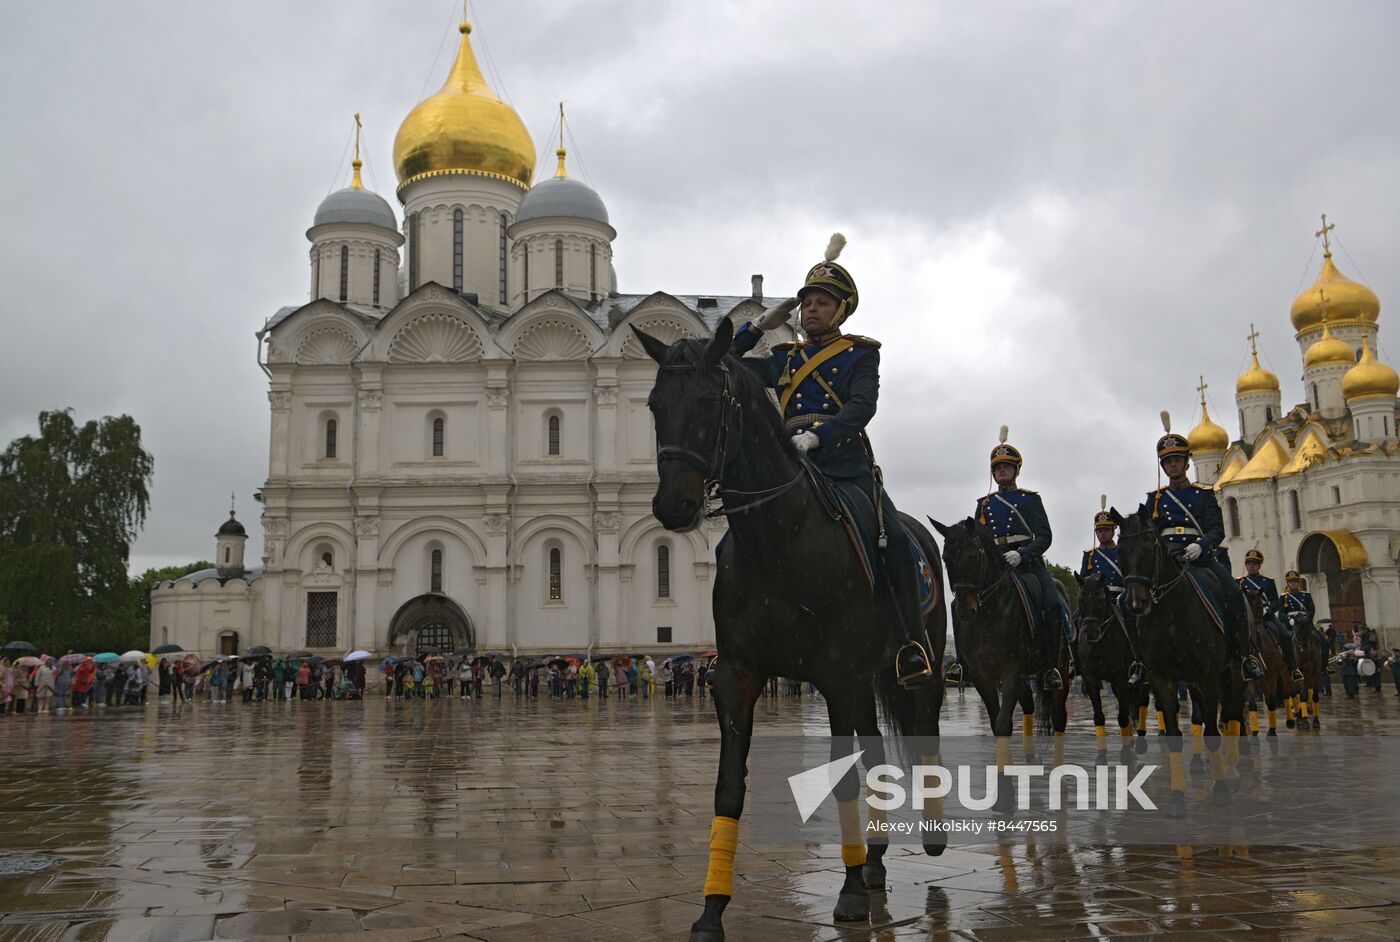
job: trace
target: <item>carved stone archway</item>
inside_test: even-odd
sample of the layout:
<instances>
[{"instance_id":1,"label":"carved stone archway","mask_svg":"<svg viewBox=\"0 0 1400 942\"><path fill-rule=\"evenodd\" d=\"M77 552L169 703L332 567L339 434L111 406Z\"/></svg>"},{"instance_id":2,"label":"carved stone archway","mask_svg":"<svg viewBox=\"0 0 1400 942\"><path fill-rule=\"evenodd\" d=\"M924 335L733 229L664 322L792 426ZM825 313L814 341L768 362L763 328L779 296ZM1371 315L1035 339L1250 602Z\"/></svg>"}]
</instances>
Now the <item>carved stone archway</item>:
<instances>
[{"instance_id":1,"label":"carved stone archway","mask_svg":"<svg viewBox=\"0 0 1400 942\"><path fill-rule=\"evenodd\" d=\"M476 643L475 629L469 615L452 598L436 593L428 593L409 600L400 607L391 620L388 639L388 646L407 654L427 653L428 648L445 648L474 647Z\"/></svg>"}]
</instances>

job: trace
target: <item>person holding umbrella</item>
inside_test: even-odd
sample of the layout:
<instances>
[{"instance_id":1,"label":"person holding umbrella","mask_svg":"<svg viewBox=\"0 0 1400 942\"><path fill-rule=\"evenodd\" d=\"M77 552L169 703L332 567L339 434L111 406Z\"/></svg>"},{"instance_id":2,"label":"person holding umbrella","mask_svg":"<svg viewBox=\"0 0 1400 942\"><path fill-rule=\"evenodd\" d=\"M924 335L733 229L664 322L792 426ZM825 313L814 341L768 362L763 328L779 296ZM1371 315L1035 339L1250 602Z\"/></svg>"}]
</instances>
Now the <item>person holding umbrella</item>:
<instances>
[{"instance_id":1,"label":"person holding umbrella","mask_svg":"<svg viewBox=\"0 0 1400 942\"><path fill-rule=\"evenodd\" d=\"M74 667L73 686L73 709L81 707L90 709L91 692L95 681L96 665L91 657L85 657Z\"/></svg>"},{"instance_id":2,"label":"person holding umbrella","mask_svg":"<svg viewBox=\"0 0 1400 942\"><path fill-rule=\"evenodd\" d=\"M46 708L51 712L50 700L55 694L56 673L53 667L52 658L45 656L36 670L33 681L35 705L34 710L36 714L45 712Z\"/></svg>"},{"instance_id":3,"label":"person holding umbrella","mask_svg":"<svg viewBox=\"0 0 1400 942\"><path fill-rule=\"evenodd\" d=\"M0 657L0 716L4 716L9 712L13 699L15 675L15 670L8 657Z\"/></svg>"}]
</instances>

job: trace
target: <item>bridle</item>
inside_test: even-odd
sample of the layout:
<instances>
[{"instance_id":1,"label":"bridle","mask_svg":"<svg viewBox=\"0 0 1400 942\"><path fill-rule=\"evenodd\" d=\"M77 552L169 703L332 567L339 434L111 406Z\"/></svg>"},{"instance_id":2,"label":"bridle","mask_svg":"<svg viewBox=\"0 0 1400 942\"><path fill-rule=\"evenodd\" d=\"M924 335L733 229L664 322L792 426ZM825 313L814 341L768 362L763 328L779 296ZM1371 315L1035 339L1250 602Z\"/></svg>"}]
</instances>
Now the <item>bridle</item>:
<instances>
[{"instance_id":1,"label":"bridle","mask_svg":"<svg viewBox=\"0 0 1400 942\"><path fill-rule=\"evenodd\" d=\"M741 433L743 421L742 403L732 390L732 374L727 363L722 362L714 366L698 363L679 363L659 366L658 372L698 371L703 373L713 371L720 373L722 378L721 391L716 403L715 421L718 427L713 447L708 458L692 450L678 446L664 446L657 449L658 472L665 461L677 461L689 465L704 476L702 485L706 503L721 502L726 498L751 498L743 503L727 507L721 503L703 512L707 519L746 512L774 500L797 485L803 477L804 469L800 461L797 473L789 480L774 487L755 491L748 491L722 487L720 483L723 472L730 460L728 449L732 426L735 437Z\"/></svg>"},{"instance_id":2,"label":"bridle","mask_svg":"<svg viewBox=\"0 0 1400 942\"><path fill-rule=\"evenodd\" d=\"M1154 531L1153 539L1154 549L1153 570L1151 576L1144 576L1132 574L1124 574L1124 586L1138 586L1146 589L1153 605L1158 604L1186 578L1186 568L1184 564L1180 567L1180 572L1168 582L1162 585L1157 584L1162 571L1166 548Z\"/></svg>"},{"instance_id":3,"label":"bridle","mask_svg":"<svg viewBox=\"0 0 1400 942\"><path fill-rule=\"evenodd\" d=\"M996 592L1012 571L1011 567L1006 567L999 575L983 588L982 583L988 579L989 558L982 540L974 534L973 538L978 556L978 570L976 580L972 582L955 582L950 585L956 596L968 592L974 592L979 607L987 602Z\"/></svg>"}]
</instances>

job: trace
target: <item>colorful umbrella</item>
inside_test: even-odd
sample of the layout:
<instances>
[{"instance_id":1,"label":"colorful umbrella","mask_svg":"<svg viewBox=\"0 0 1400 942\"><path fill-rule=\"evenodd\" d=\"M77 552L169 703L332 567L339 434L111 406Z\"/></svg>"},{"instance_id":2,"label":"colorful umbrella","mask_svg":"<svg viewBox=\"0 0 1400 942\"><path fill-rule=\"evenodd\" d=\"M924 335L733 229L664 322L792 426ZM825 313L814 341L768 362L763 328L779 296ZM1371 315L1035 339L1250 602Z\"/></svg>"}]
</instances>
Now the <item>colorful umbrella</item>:
<instances>
[{"instance_id":1,"label":"colorful umbrella","mask_svg":"<svg viewBox=\"0 0 1400 942\"><path fill-rule=\"evenodd\" d=\"M703 653L699 656L706 658L710 658L719 656L717 651L708 651Z\"/></svg>"},{"instance_id":2,"label":"colorful umbrella","mask_svg":"<svg viewBox=\"0 0 1400 942\"><path fill-rule=\"evenodd\" d=\"M14 662L15 666L24 667L38 667L41 663L39 658L31 655L20 657Z\"/></svg>"},{"instance_id":3,"label":"colorful umbrella","mask_svg":"<svg viewBox=\"0 0 1400 942\"><path fill-rule=\"evenodd\" d=\"M64 655L58 659L58 664L74 664L79 663L88 658L87 654L73 652Z\"/></svg>"},{"instance_id":4,"label":"colorful umbrella","mask_svg":"<svg viewBox=\"0 0 1400 942\"><path fill-rule=\"evenodd\" d=\"M370 652L360 649L351 652L344 657L344 661L348 663L371 658L373 656Z\"/></svg>"},{"instance_id":5,"label":"colorful umbrella","mask_svg":"<svg viewBox=\"0 0 1400 942\"><path fill-rule=\"evenodd\" d=\"M113 652L103 652L94 656L93 660L98 663L109 663L121 660L120 656Z\"/></svg>"}]
</instances>

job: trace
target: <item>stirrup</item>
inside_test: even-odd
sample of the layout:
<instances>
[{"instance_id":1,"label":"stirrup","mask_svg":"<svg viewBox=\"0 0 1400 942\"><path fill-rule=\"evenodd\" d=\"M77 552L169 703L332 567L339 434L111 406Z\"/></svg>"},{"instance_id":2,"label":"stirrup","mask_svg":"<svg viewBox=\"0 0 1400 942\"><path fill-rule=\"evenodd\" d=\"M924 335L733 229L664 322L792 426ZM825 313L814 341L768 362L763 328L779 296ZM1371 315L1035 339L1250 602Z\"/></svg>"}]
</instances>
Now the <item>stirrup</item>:
<instances>
[{"instance_id":1,"label":"stirrup","mask_svg":"<svg viewBox=\"0 0 1400 942\"><path fill-rule=\"evenodd\" d=\"M1292 672L1291 677L1294 683L1300 683L1304 682L1305 678L1301 670L1295 668Z\"/></svg>"},{"instance_id":2,"label":"stirrup","mask_svg":"<svg viewBox=\"0 0 1400 942\"><path fill-rule=\"evenodd\" d=\"M1266 674L1257 657L1253 655L1246 655L1241 662L1241 671L1242 679L1247 682L1262 679ZM1258 672L1258 676L1248 669L1252 666Z\"/></svg>"},{"instance_id":3,"label":"stirrup","mask_svg":"<svg viewBox=\"0 0 1400 942\"><path fill-rule=\"evenodd\" d=\"M896 681L902 686L919 686L934 676L927 653L918 641L910 640L901 645L895 659ZM912 647L922 659L924 665L922 669L908 673L902 673L900 669L904 654Z\"/></svg>"},{"instance_id":4,"label":"stirrup","mask_svg":"<svg viewBox=\"0 0 1400 942\"><path fill-rule=\"evenodd\" d=\"M1127 682L1130 687L1140 686L1145 682L1147 673L1145 665L1140 661L1134 661L1130 666L1128 678Z\"/></svg>"},{"instance_id":5,"label":"stirrup","mask_svg":"<svg viewBox=\"0 0 1400 942\"><path fill-rule=\"evenodd\" d=\"M1044 673L1045 688L1048 690L1058 690L1064 688L1064 682L1060 672L1057 668L1052 667Z\"/></svg>"}]
</instances>

